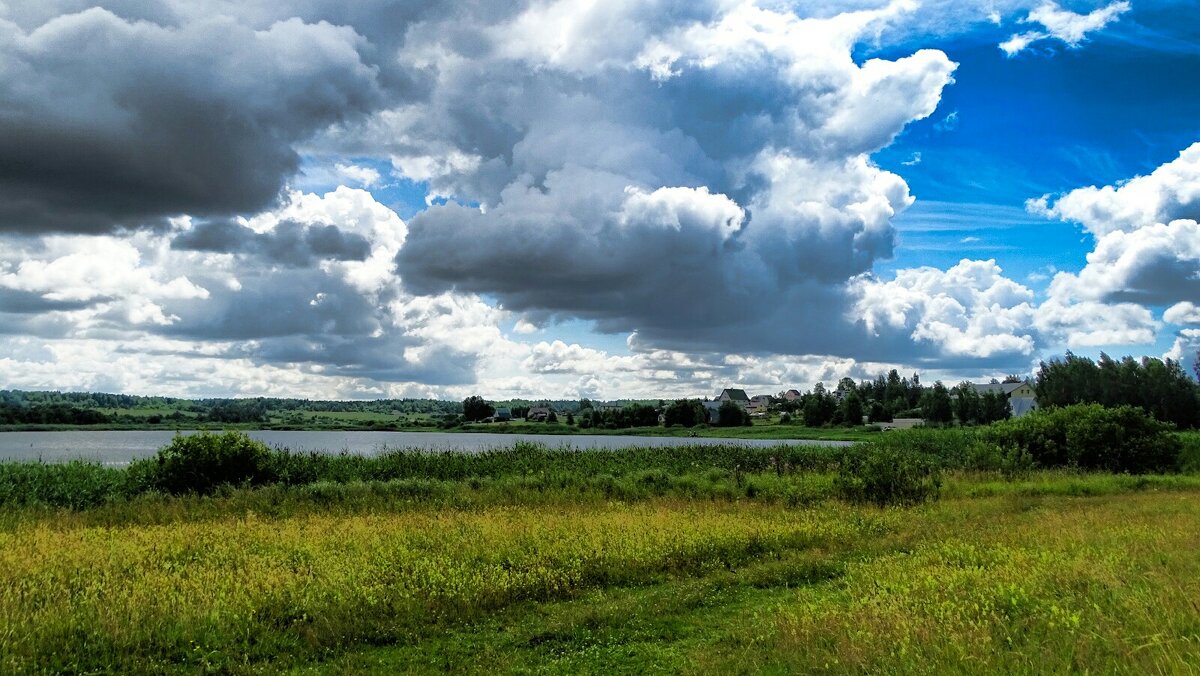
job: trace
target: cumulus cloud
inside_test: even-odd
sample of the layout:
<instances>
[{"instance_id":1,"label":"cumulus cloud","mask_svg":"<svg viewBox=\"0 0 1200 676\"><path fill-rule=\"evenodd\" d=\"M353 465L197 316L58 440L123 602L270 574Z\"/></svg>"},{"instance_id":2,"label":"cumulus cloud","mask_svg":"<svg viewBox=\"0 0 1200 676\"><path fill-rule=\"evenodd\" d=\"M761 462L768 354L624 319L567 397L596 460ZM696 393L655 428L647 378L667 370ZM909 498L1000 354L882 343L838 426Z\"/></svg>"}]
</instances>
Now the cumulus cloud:
<instances>
[{"instance_id":1,"label":"cumulus cloud","mask_svg":"<svg viewBox=\"0 0 1200 676\"><path fill-rule=\"evenodd\" d=\"M1080 14L1061 8L1056 2L1045 2L1030 12L1022 22L1040 24L1042 29L1012 35L1009 39L999 44L1000 48L1009 58L1028 48L1033 43L1046 39L1057 39L1071 47L1076 47L1083 42L1087 34L1100 30L1131 9L1130 2L1122 0L1097 9L1087 14Z\"/></svg>"},{"instance_id":2,"label":"cumulus cloud","mask_svg":"<svg viewBox=\"0 0 1200 676\"><path fill-rule=\"evenodd\" d=\"M175 249L253 255L291 267L306 267L322 260L365 260L370 252L370 242L358 233L345 233L333 225L304 225L292 222L281 222L269 233L258 233L243 224L227 221L201 222L173 239L171 246Z\"/></svg>"},{"instance_id":3,"label":"cumulus cloud","mask_svg":"<svg viewBox=\"0 0 1200 676\"><path fill-rule=\"evenodd\" d=\"M160 222L174 215L210 216L255 211L271 204L300 161L293 146L321 129L372 109L385 96L376 71L359 57L366 44L353 28L290 18L257 29L224 13L185 18L163 8L160 25L144 15L132 20L100 7L53 15L26 25L0 18L0 90L6 92L0 132L0 230L33 233L51 231L99 232Z\"/></svg>"},{"instance_id":4,"label":"cumulus cloud","mask_svg":"<svg viewBox=\"0 0 1200 676\"><path fill-rule=\"evenodd\" d=\"M875 334L885 330L902 331L916 341L935 345L943 355L984 359L1032 355L1039 339L1032 327L1035 314L1033 291L1003 276L1003 271L993 260L981 261L963 260L946 271L928 267L898 271L894 280L885 282L866 277L857 282L858 301L854 309L869 331Z\"/></svg>"},{"instance_id":5,"label":"cumulus cloud","mask_svg":"<svg viewBox=\"0 0 1200 676\"><path fill-rule=\"evenodd\" d=\"M711 6L701 3L642 22L646 9L636 3L605 6L605 12L572 12L564 32L585 37L575 41L543 28L566 10L563 3L536 4L500 26L458 21L454 34L478 34L469 52L442 26L417 35L405 50L413 60L426 59L439 69L429 101L378 115L373 133L385 138L397 169L455 199L415 215L396 263L407 289L424 295L452 290L496 297L508 310L594 319L601 331L636 332L645 344L664 348L804 352L835 342L826 336L795 335L788 330L800 316L842 316L845 281L893 252L892 217L913 202L904 180L875 166L867 156L887 144L910 122L933 113L956 65L940 52L926 49L895 60L854 61L852 49L913 8L909 2L894 2L883 8L812 19L750 3ZM830 331L849 338L851 323ZM434 166L423 157L451 158Z\"/></svg>"},{"instance_id":6,"label":"cumulus cloud","mask_svg":"<svg viewBox=\"0 0 1200 676\"><path fill-rule=\"evenodd\" d=\"M1194 325L1200 325L1200 307L1189 301L1183 301L1172 306L1165 311L1163 316L1163 320L1169 323L1181 325L1187 324Z\"/></svg>"},{"instance_id":7,"label":"cumulus cloud","mask_svg":"<svg viewBox=\"0 0 1200 676\"><path fill-rule=\"evenodd\" d=\"M1077 222L1096 237L1096 244L1080 273L1058 273L1051 285L1051 295L1062 300L1073 298L1107 302L1133 302L1164 305L1200 297L1200 226L1196 220L1200 215L1200 146L1199 142L1183 151L1178 158L1161 166L1147 176L1136 177L1115 186L1079 188L1056 198L1046 195L1029 203L1029 211L1048 217Z\"/></svg>"}]
</instances>

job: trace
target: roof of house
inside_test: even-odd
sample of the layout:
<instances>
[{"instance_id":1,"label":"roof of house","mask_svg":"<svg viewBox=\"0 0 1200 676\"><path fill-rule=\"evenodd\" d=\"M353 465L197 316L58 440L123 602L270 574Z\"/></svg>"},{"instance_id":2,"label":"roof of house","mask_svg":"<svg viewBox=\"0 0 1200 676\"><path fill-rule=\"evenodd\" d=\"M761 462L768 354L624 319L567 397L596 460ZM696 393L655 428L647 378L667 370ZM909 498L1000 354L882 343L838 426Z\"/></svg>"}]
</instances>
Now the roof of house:
<instances>
[{"instance_id":1,"label":"roof of house","mask_svg":"<svg viewBox=\"0 0 1200 676\"><path fill-rule=\"evenodd\" d=\"M745 391L741 389L737 389L725 388L718 397L728 395L729 400L749 402L750 400Z\"/></svg>"},{"instance_id":2,"label":"roof of house","mask_svg":"<svg viewBox=\"0 0 1200 676\"><path fill-rule=\"evenodd\" d=\"M1013 417L1019 417L1024 415L1037 408L1035 399L1028 397L1014 397L1009 400L1010 409Z\"/></svg>"},{"instance_id":3,"label":"roof of house","mask_svg":"<svg viewBox=\"0 0 1200 676\"><path fill-rule=\"evenodd\" d=\"M801 394L798 390L794 389L790 389L784 394L792 394L799 395Z\"/></svg>"},{"instance_id":4,"label":"roof of house","mask_svg":"<svg viewBox=\"0 0 1200 676\"><path fill-rule=\"evenodd\" d=\"M1013 383L991 383L981 384L973 383L971 384L977 393L981 394L989 392L996 392L1008 395L1028 383L1022 381Z\"/></svg>"}]
</instances>

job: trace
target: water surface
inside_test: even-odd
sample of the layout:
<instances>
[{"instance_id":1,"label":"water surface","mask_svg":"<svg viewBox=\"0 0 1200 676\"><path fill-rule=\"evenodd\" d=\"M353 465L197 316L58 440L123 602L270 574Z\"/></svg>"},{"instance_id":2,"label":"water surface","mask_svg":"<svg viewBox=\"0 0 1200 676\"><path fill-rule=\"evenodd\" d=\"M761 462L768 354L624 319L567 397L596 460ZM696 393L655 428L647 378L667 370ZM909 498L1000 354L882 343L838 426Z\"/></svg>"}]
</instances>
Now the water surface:
<instances>
[{"instance_id":1,"label":"water surface","mask_svg":"<svg viewBox=\"0 0 1200 676\"><path fill-rule=\"evenodd\" d=\"M730 439L595 435L541 435L441 432L328 431L276 431L256 430L246 434L271 446L295 451L342 452L370 456L388 449L409 448L471 452L510 446L518 441L531 441L553 447L565 446L577 449L615 449L633 446L658 447L704 444L735 444L770 448L781 444L845 446L851 443L838 441ZM160 448L169 444L176 431L145 430L133 431L82 431L0 432L0 461L38 461L55 462L76 459L84 459L111 465L125 465L132 459L152 456Z\"/></svg>"}]
</instances>

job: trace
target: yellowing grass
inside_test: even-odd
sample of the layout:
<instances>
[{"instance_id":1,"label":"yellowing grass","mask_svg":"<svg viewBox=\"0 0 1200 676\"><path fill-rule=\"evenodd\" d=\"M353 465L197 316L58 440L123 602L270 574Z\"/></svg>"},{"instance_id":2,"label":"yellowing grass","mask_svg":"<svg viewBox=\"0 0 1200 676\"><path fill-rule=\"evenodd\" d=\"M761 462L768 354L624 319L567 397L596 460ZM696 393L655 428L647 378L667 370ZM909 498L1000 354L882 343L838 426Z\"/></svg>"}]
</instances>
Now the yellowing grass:
<instances>
[{"instance_id":1,"label":"yellowing grass","mask_svg":"<svg viewBox=\"0 0 1200 676\"><path fill-rule=\"evenodd\" d=\"M232 665L277 654L308 654L352 642L396 641L419 624L456 619L519 600L560 598L592 585L647 582L665 574L698 573L777 551L876 537L895 523L895 515L828 510L796 512L756 505L655 503L560 509L497 508L479 512L414 513L265 520L251 517L162 526L57 528L46 524L22 525L0 537L0 671L118 667L148 668L169 663Z\"/></svg>"},{"instance_id":2,"label":"yellowing grass","mask_svg":"<svg viewBox=\"0 0 1200 676\"><path fill-rule=\"evenodd\" d=\"M806 669L922 672L949 668L988 673L1059 673L1070 671L1153 673L1194 673L1200 663L1200 504L1195 495L1138 495L1074 504L1049 510L1035 500L1023 514L975 523L968 532L946 525L928 541L903 554L892 554L850 567L834 589L805 589L778 610L778 641L773 652Z\"/></svg>"}]
</instances>

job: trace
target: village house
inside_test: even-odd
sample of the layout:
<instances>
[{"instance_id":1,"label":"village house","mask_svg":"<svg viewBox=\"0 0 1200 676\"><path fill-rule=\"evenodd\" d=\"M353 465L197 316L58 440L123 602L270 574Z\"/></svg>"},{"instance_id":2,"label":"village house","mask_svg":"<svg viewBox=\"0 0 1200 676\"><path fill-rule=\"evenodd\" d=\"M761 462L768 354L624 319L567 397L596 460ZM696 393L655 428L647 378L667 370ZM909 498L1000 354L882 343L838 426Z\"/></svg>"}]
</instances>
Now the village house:
<instances>
[{"instance_id":1,"label":"village house","mask_svg":"<svg viewBox=\"0 0 1200 676\"><path fill-rule=\"evenodd\" d=\"M783 394L782 398L789 402L793 402L801 398L802 394L798 390L794 389L790 389Z\"/></svg>"},{"instance_id":2,"label":"village house","mask_svg":"<svg viewBox=\"0 0 1200 676\"><path fill-rule=\"evenodd\" d=\"M718 405L727 401L731 401L745 409L750 403L750 399L744 390L740 389L725 388L716 399Z\"/></svg>"},{"instance_id":3,"label":"village house","mask_svg":"<svg viewBox=\"0 0 1200 676\"><path fill-rule=\"evenodd\" d=\"M1009 407L1013 417L1020 417L1037 408L1036 392L1029 382L1012 382L1008 383L988 383L984 384L970 383L977 394L981 395L989 392L1002 394L1008 399Z\"/></svg>"},{"instance_id":4,"label":"village house","mask_svg":"<svg viewBox=\"0 0 1200 676\"><path fill-rule=\"evenodd\" d=\"M753 415L764 415L768 413L771 405L771 395L755 395L746 407L747 412Z\"/></svg>"},{"instance_id":5,"label":"village house","mask_svg":"<svg viewBox=\"0 0 1200 676\"><path fill-rule=\"evenodd\" d=\"M553 413L553 409L549 407L541 406L531 407L524 418L528 421L537 422L543 422Z\"/></svg>"}]
</instances>

